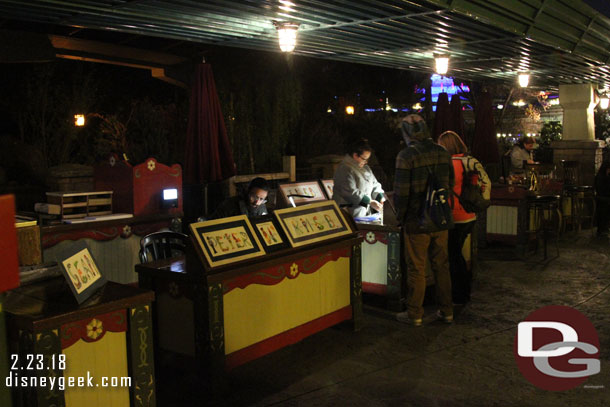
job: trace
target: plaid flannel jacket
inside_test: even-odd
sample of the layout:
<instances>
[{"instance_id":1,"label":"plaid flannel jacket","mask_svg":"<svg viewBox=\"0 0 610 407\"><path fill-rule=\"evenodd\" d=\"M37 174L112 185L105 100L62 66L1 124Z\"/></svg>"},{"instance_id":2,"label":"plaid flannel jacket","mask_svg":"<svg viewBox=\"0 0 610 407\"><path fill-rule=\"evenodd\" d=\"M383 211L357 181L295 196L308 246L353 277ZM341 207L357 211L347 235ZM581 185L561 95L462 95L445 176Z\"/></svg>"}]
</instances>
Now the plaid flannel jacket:
<instances>
[{"instance_id":1,"label":"plaid flannel jacket","mask_svg":"<svg viewBox=\"0 0 610 407\"><path fill-rule=\"evenodd\" d=\"M443 230L432 224L422 226L419 222L419 216L422 204L425 200L426 185L429 174L428 167L432 169L441 185L451 191L454 184L454 174L451 156L445 149L428 138L422 141L415 141L399 152L396 161L396 169L394 183L394 200L397 213L397 218L407 233L428 233ZM416 144L417 150L412 146Z\"/></svg>"}]
</instances>

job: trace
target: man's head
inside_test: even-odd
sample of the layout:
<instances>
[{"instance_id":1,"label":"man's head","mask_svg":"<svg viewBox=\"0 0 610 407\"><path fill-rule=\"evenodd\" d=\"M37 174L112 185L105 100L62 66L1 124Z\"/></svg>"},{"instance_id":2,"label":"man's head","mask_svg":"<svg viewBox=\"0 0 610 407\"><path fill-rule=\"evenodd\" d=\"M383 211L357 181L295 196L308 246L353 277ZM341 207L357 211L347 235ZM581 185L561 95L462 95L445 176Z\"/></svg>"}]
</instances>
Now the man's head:
<instances>
[{"instance_id":1,"label":"man's head","mask_svg":"<svg viewBox=\"0 0 610 407\"><path fill-rule=\"evenodd\" d=\"M247 192L248 203L253 207L257 207L265 203L268 195L269 190L269 186L266 180L262 177L258 177L253 179L250 183L248 187Z\"/></svg>"},{"instance_id":2,"label":"man's head","mask_svg":"<svg viewBox=\"0 0 610 407\"><path fill-rule=\"evenodd\" d=\"M430 138L430 134L425 122L423 118L416 114L411 114L402 119L401 124L401 130L403 138L407 144L408 144L414 141L421 141L425 139Z\"/></svg>"},{"instance_id":3,"label":"man's head","mask_svg":"<svg viewBox=\"0 0 610 407\"><path fill-rule=\"evenodd\" d=\"M527 136L523 136L525 137L522 137L518 144L523 148L528 151L530 151L534 148L535 144L535 140L533 137Z\"/></svg>"}]
</instances>

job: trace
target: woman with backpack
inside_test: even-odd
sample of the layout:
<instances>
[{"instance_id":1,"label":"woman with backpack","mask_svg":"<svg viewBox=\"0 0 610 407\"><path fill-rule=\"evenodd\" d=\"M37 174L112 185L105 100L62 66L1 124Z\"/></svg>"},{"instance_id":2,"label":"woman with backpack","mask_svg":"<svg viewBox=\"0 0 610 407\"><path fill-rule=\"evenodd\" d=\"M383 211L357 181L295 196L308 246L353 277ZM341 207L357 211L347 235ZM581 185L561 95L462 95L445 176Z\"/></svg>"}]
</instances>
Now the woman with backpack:
<instances>
[{"instance_id":1,"label":"woman with backpack","mask_svg":"<svg viewBox=\"0 0 610 407\"><path fill-rule=\"evenodd\" d=\"M437 142L451 154L455 177L455 182L451 199L451 204L455 227L449 231L448 247L453 300L454 304L466 304L470 299L472 276L472 270L468 269L466 262L462 254L462 249L467 236L472 232L476 219L476 212L483 210L489 205L491 182L481 163L475 158L467 154L467 148L458 134L452 131L446 131L439 136Z\"/></svg>"}]
</instances>

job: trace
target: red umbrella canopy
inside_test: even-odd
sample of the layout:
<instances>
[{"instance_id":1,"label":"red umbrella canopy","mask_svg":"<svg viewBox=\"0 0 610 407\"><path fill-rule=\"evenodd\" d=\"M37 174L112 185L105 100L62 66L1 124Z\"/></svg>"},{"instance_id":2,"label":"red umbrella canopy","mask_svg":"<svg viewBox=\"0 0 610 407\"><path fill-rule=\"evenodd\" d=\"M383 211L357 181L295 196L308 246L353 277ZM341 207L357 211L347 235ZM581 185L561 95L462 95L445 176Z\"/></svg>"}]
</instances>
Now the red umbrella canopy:
<instances>
[{"instance_id":1,"label":"red umbrella canopy","mask_svg":"<svg viewBox=\"0 0 610 407\"><path fill-rule=\"evenodd\" d=\"M216 89L211 65L203 63L197 66L192 83L189 118L186 139L186 147L184 171L184 178L186 184L201 184L224 180L236 174L234 159Z\"/></svg>"},{"instance_id":2,"label":"red umbrella canopy","mask_svg":"<svg viewBox=\"0 0 610 407\"><path fill-rule=\"evenodd\" d=\"M499 163L499 155L498 146L493 117L492 98L488 92L482 92L477 100L475 115L475 132L472 144L472 154L484 164Z\"/></svg>"},{"instance_id":3,"label":"red umbrella canopy","mask_svg":"<svg viewBox=\"0 0 610 407\"><path fill-rule=\"evenodd\" d=\"M438 98L436 112L434 121L433 138L436 141L439 135L445 131L449 130L453 130L451 127L451 121L449 105L448 94L443 92L444 93L439 93Z\"/></svg>"},{"instance_id":4,"label":"red umbrella canopy","mask_svg":"<svg viewBox=\"0 0 610 407\"><path fill-rule=\"evenodd\" d=\"M457 133L463 140L465 143L464 122L462 110L461 101L459 94L454 94L451 99L450 108L451 115L450 113L451 120L450 129Z\"/></svg>"}]
</instances>

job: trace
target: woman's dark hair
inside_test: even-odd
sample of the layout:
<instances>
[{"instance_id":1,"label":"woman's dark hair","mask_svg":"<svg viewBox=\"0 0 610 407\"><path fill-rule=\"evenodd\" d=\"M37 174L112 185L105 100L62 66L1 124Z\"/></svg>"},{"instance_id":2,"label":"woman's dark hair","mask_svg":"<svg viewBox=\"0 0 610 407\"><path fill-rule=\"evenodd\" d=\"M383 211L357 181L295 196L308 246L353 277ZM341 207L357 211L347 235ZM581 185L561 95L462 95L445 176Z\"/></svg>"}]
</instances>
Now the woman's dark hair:
<instances>
[{"instance_id":1,"label":"woman's dark hair","mask_svg":"<svg viewBox=\"0 0 610 407\"><path fill-rule=\"evenodd\" d=\"M264 178L260 177L255 177L257 178L252 179L248 186L247 191L247 193L251 192L253 188L258 188L263 190L269 192L270 188L268 183Z\"/></svg>"},{"instance_id":2,"label":"woman's dark hair","mask_svg":"<svg viewBox=\"0 0 610 407\"><path fill-rule=\"evenodd\" d=\"M360 156L366 151L372 152L373 151L367 139L363 138L352 143L349 147L348 155L349 154L351 155L356 154Z\"/></svg>"}]
</instances>

